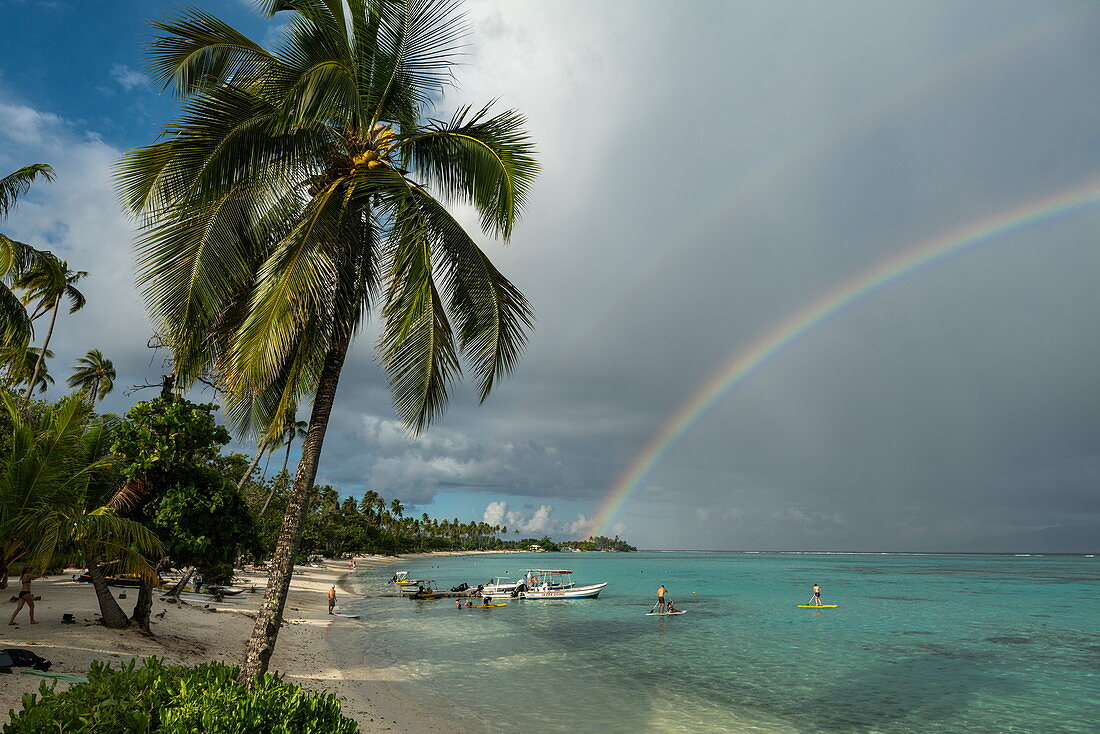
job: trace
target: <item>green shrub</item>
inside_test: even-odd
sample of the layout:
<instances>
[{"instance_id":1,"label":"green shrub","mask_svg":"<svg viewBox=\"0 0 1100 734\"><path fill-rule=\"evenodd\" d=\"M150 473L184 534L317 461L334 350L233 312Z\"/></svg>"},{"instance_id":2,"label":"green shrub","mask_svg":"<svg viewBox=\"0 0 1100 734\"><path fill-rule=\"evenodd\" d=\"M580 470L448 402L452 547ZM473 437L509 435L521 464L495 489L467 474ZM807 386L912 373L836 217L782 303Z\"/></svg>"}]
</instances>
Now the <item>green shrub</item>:
<instances>
[{"instance_id":1,"label":"green shrub","mask_svg":"<svg viewBox=\"0 0 1100 734\"><path fill-rule=\"evenodd\" d=\"M359 734L357 723L341 714L339 704L332 694L305 691L299 685L284 683L277 675L266 675L250 692L236 682L238 668L220 663L207 663L194 667L168 667L156 658L148 658L140 668L132 661L118 669L93 661L88 683L79 683L60 693L43 681L39 694L25 694L22 711L12 714L11 721L2 728L2 734L38 734L42 732L63 732L67 734L194 734Z\"/></svg>"}]
</instances>

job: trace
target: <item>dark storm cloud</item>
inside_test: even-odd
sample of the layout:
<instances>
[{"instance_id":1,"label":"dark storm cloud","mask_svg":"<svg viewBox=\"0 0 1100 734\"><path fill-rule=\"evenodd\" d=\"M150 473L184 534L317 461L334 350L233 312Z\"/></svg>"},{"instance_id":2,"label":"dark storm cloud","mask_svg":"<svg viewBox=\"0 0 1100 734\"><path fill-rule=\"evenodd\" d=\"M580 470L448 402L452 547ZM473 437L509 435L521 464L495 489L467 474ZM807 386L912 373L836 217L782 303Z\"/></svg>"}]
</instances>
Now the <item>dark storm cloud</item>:
<instances>
[{"instance_id":1,"label":"dark storm cloud","mask_svg":"<svg viewBox=\"0 0 1100 734\"><path fill-rule=\"evenodd\" d=\"M485 244L489 256L531 297L538 319L525 360L483 406L469 384L457 387L448 414L421 437L412 437L396 422L368 329L348 362L319 477L357 495L368 487L418 504L450 490L529 498L543 528L555 499L599 503L647 443L708 378L808 303L935 236L1100 178L1100 94L1092 72L1100 62L1100 11L1081 3L831 3L826 5L699 3L670 14L665 3L471 3L471 55L445 105L493 99L527 112L545 170L511 245ZM715 404L642 482L622 516L628 538L646 547L976 548L1052 527L1100 524L1100 392L1096 388L1099 251L1094 245L1100 212L1085 212L1012 233L888 287L806 334ZM99 347L123 369L120 383L143 382L160 374L143 345L148 329L129 283L129 226L115 213L105 170L115 151L71 123L46 116L3 95L0 161L8 170L28 157L58 164L61 177L24 206L9 229L64 248L75 266L91 270L88 314L63 320L56 371L87 348Z\"/></svg>"}]
</instances>

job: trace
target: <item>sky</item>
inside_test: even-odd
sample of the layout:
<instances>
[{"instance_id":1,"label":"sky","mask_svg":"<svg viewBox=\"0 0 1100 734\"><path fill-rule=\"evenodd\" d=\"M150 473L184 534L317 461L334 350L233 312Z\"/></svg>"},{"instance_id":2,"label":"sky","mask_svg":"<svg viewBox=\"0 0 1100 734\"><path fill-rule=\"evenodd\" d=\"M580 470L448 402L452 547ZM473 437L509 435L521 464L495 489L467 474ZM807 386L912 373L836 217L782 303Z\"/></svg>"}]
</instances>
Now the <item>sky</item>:
<instances>
[{"instance_id":1,"label":"sky","mask_svg":"<svg viewBox=\"0 0 1100 734\"><path fill-rule=\"evenodd\" d=\"M1093 551L1100 542L1100 330L1096 329L1100 166L1100 7L1091 2L710 2L469 0L467 52L434 116L491 100L526 113L543 169L523 220L508 246L481 236L486 252L530 298L537 320L523 362L483 405L470 384L457 385L447 415L418 437L396 420L370 329L356 343L345 368L317 479L355 497L370 489L402 500L410 513L502 523L528 534L568 538L617 533L640 548L898 551ZM167 17L177 4L150 0L0 0L0 172L41 161L56 167L57 181L37 186L2 227L11 236L55 251L84 271L88 307L59 321L51 370L62 387L75 358L94 347L114 361L120 377L104 408L122 413L152 390L125 395L125 387L158 382L165 356L146 347L152 330L135 287L131 226L115 204L109 167L125 150L154 141L175 106L142 71L149 20ZM902 272L828 313L773 350L768 339L819 301L954 233L962 243L945 257ZM277 39L280 21L260 18L244 0L202 0L196 3L264 43ZM748 354L762 357L755 367L684 416L702 390Z\"/></svg>"}]
</instances>

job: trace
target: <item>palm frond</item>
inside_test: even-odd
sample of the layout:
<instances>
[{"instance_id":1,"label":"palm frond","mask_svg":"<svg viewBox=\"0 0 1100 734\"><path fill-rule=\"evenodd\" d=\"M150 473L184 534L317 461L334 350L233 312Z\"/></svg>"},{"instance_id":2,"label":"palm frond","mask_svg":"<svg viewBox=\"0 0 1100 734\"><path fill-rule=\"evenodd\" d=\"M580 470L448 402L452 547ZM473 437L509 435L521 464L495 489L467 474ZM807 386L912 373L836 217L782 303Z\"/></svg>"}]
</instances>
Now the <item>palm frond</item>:
<instances>
[{"instance_id":1,"label":"palm frond","mask_svg":"<svg viewBox=\"0 0 1100 734\"><path fill-rule=\"evenodd\" d=\"M461 351L471 362L479 387L481 401L485 400L497 381L514 369L526 343L526 330L533 326L533 316L527 300L519 290L499 272L484 253L449 212L423 189L416 188L417 202L430 228L436 259L443 274L442 283L449 305L448 309L456 323Z\"/></svg>"},{"instance_id":2,"label":"palm frond","mask_svg":"<svg viewBox=\"0 0 1100 734\"><path fill-rule=\"evenodd\" d=\"M162 84L164 90L172 86L178 95L187 96L216 85L241 79L249 79L277 68L279 62L277 58L261 46L211 14L195 8L186 8L168 20L151 23L163 34L152 38L147 47L148 66L154 80Z\"/></svg>"},{"instance_id":3,"label":"palm frond","mask_svg":"<svg viewBox=\"0 0 1100 734\"><path fill-rule=\"evenodd\" d=\"M0 179L0 221L4 220L10 213L16 204L18 199L26 194L34 182L39 179L51 182L55 177L55 173L52 167L47 164L38 163L23 167L5 176Z\"/></svg>"},{"instance_id":4,"label":"palm frond","mask_svg":"<svg viewBox=\"0 0 1100 734\"><path fill-rule=\"evenodd\" d=\"M411 427L418 432L444 411L448 399L447 386L460 372L454 336L432 273L432 254L427 223L412 201L407 201L395 214L388 271L390 282L382 312L384 326L380 340L383 361L389 373L395 408L399 416Z\"/></svg>"},{"instance_id":5,"label":"palm frond","mask_svg":"<svg viewBox=\"0 0 1100 734\"><path fill-rule=\"evenodd\" d=\"M377 4L378 22L373 41L377 48L372 76L378 80L369 87L367 101L373 112L371 124L387 119L408 123L441 95L451 78L451 69L461 49L461 40L468 31L468 26L459 12L460 2L456 0L404 0L400 2L381 2Z\"/></svg>"},{"instance_id":6,"label":"palm frond","mask_svg":"<svg viewBox=\"0 0 1100 734\"><path fill-rule=\"evenodd\" d=\"M511 110L489 117L490 104L474 113L469 106L459 109L448 123L433 122L421 130L411 131L398 147L411 166L424 177L428 185L438 187L445 197L474 205L480 214L482 227L487 233L509 239L517 218L522 214L530 188L540 168L534 156L534 146L525 130L525 117Z\"/></svg>"}]
</instances>

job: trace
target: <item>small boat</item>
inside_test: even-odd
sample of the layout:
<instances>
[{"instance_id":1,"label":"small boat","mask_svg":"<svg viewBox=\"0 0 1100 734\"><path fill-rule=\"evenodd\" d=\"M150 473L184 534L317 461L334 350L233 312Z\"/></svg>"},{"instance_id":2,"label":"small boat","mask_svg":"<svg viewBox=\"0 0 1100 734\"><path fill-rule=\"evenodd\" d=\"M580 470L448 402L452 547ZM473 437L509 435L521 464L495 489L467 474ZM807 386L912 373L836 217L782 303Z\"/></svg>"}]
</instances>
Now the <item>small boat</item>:
<instances>
[{"instance_id":1,"label":"small boat","mask_svg":"<svg viewBox=\"0 0 1100 734\"><path fill-rule=\"evenodd\" d=\"M388 584L392 586L400 586L417 583L416 581L410 578L408 571L398 571L393 574Z\"/></svg>"},{"instance_id":2,"label":"small boat","mask_svg":"<svg viewBox=\"0 0 1100 734\"><path fill-rule=\"evenodd\" d=\"M234 596L242 594L246 589L242 587L226 586L207 586L211 594L221 596Z\"/></svg>"},{"instance_id":3,"label":"small boat","mask_svg":"<svg viewBox=\"0 0 1100 734\"><path fill-rule=\"evenodd\" d=\"M578 586L565 577L572 574L572 570L534 569L529 573L535 574L536 585L521 594L522 598L535 600L540 599L565 599L596 598L607 584L606 582L587 586Z\"/></svg>"},{"instance_id":4,"label":"small boat","mask_svg":"<svg viewBox=\"0 0 1100 734\"><path fill-rule=\"evenodd\" d=\"M139 576L125 575L120 576L105 576L106 586L126 588L140 588L143 582ZM90 574L85 573L76 578L78 582L91 583L92 580Z\"/></svg>"},{"instance_id":5,"label":"small boat","mask_svg":"<svg viewBox=\"0 0 1100 734\"><path fill-rule=\"evenodd\" d=\"M435 580L429 580L419 579L399 586L399 593L406 595L416 594L420 588L429 586L435 583Z\"/></svg>"},{"instance_id":6,"label":"small boat","mask_svg":"<svg viewBox=\"0 0 1100 734\"><path fill-rule=\"evenodd\" d=\"M417 589L408 597L417 600L429 600L442 598L442 594L435 591L432 586L435 582L434 580L422 580L417 582ZM407 593L404 588L401 593Z\"/></svg>"},{"instance_id":7,"label":"small boat","mask_svg":"<svg viewBox=\"0 0 1100 734\"><path fill-rule=\"evenodd\" d=\"M501 596L510 595L520 583L506 576L495 577L491 583L484 585L481 589L482 596Z\"/></svg>"}]
</instances>

